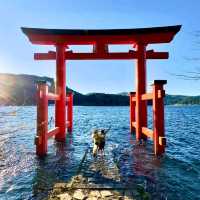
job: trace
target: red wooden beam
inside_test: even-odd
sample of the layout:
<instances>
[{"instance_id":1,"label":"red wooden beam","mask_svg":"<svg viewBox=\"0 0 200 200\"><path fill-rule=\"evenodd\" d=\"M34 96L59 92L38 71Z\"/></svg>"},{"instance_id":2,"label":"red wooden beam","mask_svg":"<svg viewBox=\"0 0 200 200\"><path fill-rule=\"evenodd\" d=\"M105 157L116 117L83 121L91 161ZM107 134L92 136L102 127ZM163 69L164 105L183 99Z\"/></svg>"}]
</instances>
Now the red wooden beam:
<instances>
[{"instance_id":1,"label":"red wooden beam","mask_svg":"<svg viewBox=\"0 0 200 200\"><path fill-rule=\"evenodd\" d=\"M147 44L166 43L170 43L174 36L174 34L170 33L164 33L162 34L153 34L155 35L147 34L142 35L126 36L128 35L120 36L114 36L116 35L110 36L82 36L82 37L63 35L65 36L57 35L29 35L30 41L31 43L41 45L54 45L62 43L62 44L67 45L83 45L94 44L100 41L111 44L132 44L143 41Z\"/></svg>"},{"instance_id":2,"label":"red wooden beam","mask_svg":"<svg viewBox=\"0 0 200 200\"><path fill-rule=\"evenodd\" d=\"M68 132L72 132L73 124L73 92L69 92L68 94L67 92L67 123L68 121L67 125L67 128Z\"/></svg>"},{"instance_id":3,"label":"red wooden beam","mask_svg":"<svg viewBox=\"0 0 200 200\"><path fill-rule=\"evenodd\" d=\"M47 144L48 120L48 101L47 97L48 91L48 87L46 83L42 81L37 83L37 134L35 139L36 149L36 153L38 156L42 156L46 155L47 151Z\"/></svg>"},{"instance_id":4,"label":"red wooden beam","mask_svg":"<svg viewBox=\"0 0 200 200\"><path fill-rule=\"evenodd\" d=\"M163 137L159 136L159 145L162 146L166 146L166 137Z\"/></svg>"},{"instance_id":5,"label":"red wooden beam","mask_svg":"<svg viewBox=\"0 0 200 200\"><path fill-rule=\"evenodd\" d=\"M132 101L136 101L136 97L132 97L131 101L132 99Z\"/></svg>"},{"instance_id":6,"label":"red wooden beam","mask_svg":"<svg viewBox=\"0 0 200 200\"><path fill-rule=\"evenodd\" d=\"M55 127L55 128L48 131L47 136L49 138L50 138L54 136L58 133L59 133L59 129L60 131L59 127Z\"/></svg>"},{"instance_id":7,"label":"red wooden beam","mask_svg":"<svg viewBox=\"0 0 200 200\"><path fill-rule=\"evenodd\" d=\"M134 130L134 125L133 127L132 123L135 122L135 103L136 102L132 101L132 99L135 95L135 92L131 92L129 93L130 105L130 132L132 133Z\"/></svg>"},{"instance_id":8,"label":"red wooden beam","mask_svg":"<svg viewBox=\"0 0 200 200\"><path fill-rule=\"evenodd\" d=\"M148 137L152 139L153 139L153 131L145 127L142 127L142 133L146 135Z\"/></svg>"},{"instance_id":9,"label":"red wooden beam","mask_svg":"<svg viewBox=\"0 0 200 200\"><path fill-rule=\"evenodd\" d=\"M56 58L56 94L59 95L60 99L55 102L55 126L60 128L59 131L59 133L57 133L55 138L57 141L61 141L64 142L66 138L66 95L66 74L65 55L65 48L67 48L63 45L57 45L56 48L57 53Z\"/></svg>"},{"instance_id":10,"label":"red wooden beam","mask_svg":"<svg viewBox=\"0 0 200 200\"><path fill-rule=\"evenodd\" d=\"M79 53L65 52L65 59L68 60L91 60L110 59L120 59L135 59L138 57L137 52L133 51L131 51L127 53L126 52L114 53L106 53L102 54L94 53ZM51 51L47 53L34 53L34 59L37 60L55 60L56 58L56 52ZM146 58L149 59L168 59L169 55L168 52L161 52L147 51L146 54Z\"/></svg>"},{"instance_id":11,"label":"red wooden beam","mask_svg":"<svg viewBox=\"0 0 200 200\"><path fill-rule=\"evenodd\" d=\"M50 100L59 100L60 99L59 95L51 93L48 93L47 97L49 101Z\"/></svg>"},{"instance_id":12,"label":"red wooden beam","mask_svg":"<svg viewBox=\"0 0 200 200\"><path fill-rule=\"evenodd\" d=\"M56 45L61 43L70 45L81 44L94 44L100 41L106 44L131 44L141 42L141 41L147 44L158 43L166 43L170 42L178 31L180 30L181 26L177 25L178 26L155 27L148 28L126 29L105 29L99 30L77 29L51 29L29 28L22 28L22 30L33 44L52 45Z\"/></svg>"},{"instance_id":13,"label":"red wooden beam","mask_svg":"<svg viewBox=\"0 0 200 200\"><path fill-rule=\"evenodd\" d=\"M153 98L153 93L144 93L146 94L142 94L141 97L142 100L152 100ZM165 97L165 90L158 90L157 98L161 98ZM136 101L136 97L133 97L129 100L133 101Z\"/></svg>"},{"instance_id":14,"label":"red wooden beam","mask_svg":"<svg viewBox=\"0 0 200 200\"><path fill-rule=\"evenodd\" d=\"M147 94L142 94L142 98L141 96L142 100L152 100L153 98L153 93L145 93ZM158 99L161 98L165 97L165 90L158 90L157 97ZM135 99L131 99L134 101L135 101Z\"/></svg>"},{"instance_id":15,"label":"red wooden beam","mask_svg":"<svg viewBox=\"0 0 200 200\"><path fill-rule=\"evenodd\" d=\"M136 78L136 140L139 141L142 139L146 140L146 136L142 134L142 127L147 127L147 101L142 101L141 96L146 93L146 55L147 53L146 48L146 44L142 43L138 43L136 47L137 48L138 56L138 57L136 61L136 74L135 72Z\"/></svg>"},{"instance_id":16,"label":"red wooden beam","mask_svg":"<svg viewBox=\"0 0 200 200\"><path fill-rule=\"evenodd\" d=\"M154 139L153 137L154 143L154 149L155 155L160 155L164 153L165 151L166 140L164 130L164 98L158 98L160 93L162 94L163 89L163 85L167 83L167 81L165 80L155 80L153 86L153 119Z\"/></svg>"},{"instance_id":17,"label":"red wooden beam","mask_svg":"<svg viewBox=\"0 0 200 200\"><path fill-rule=\"evenodd\" d=\"M141 100L152 100L153 96L153 94L151 93L145 93L147 94L142 94L141 98L143 99Z\"/></svg>"},{"instance_id":18,"label":"red wooden beam","mask_svg":"<svg viewBox=\"0 0 200 200\"><path fill-rule=\"evenodd\" d=\"M169 57L169 53L167 52L156 52L153 50L147 50L146 53L146 59L168 59Z\"/></svg>"},{"instance_id":19,"label":"red wooden beam","mask_svg":"<svg viewBox=\"0 0 200 200\"><path fill-rule=\"evenodd\" d=\"M132 125L135 129L136 127L136 122L132 122Z\"/></svg>"}]
</instances>

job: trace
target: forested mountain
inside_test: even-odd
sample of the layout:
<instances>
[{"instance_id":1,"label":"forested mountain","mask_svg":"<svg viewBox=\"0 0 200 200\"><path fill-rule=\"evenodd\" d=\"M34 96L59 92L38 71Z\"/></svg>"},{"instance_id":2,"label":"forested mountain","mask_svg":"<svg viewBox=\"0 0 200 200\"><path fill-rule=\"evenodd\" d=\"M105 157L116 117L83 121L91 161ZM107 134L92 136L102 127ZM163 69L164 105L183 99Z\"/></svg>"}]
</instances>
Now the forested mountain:
<instances>
[{"instance_id":1,"label":"forested mountain","mask_svg":"<svg viewBox=\"0 0 200 200\"><path fill-rule=\"evenodd\" d=\"M6 74L0 73L0 105L36 105L36 83L40 80L44 80L48 82L50 92L54 92L54 80L53 78L22 74L18 75L12 74ZM66 91L74 91L74 105L93 106L125 106L129 105L129 99L128 94L124 92L117 94L92 93L85 95L67 88ZM166 95L165 100L165 104L169 105L178 104L200 104L200 96L192 96L170 95Z\"/></svg>"}]
</instances>

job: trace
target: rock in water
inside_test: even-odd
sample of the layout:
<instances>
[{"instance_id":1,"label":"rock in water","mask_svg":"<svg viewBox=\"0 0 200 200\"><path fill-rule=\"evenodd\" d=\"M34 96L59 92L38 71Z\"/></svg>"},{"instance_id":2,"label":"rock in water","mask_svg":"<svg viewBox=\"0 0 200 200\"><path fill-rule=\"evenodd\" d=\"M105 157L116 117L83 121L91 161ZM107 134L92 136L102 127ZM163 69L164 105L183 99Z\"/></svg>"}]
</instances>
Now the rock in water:
<instances>
[{"instance_id":1,"label":"rock in water","mask_svg":"<svg viewBox=\"0 0 200 200\"><path fill-rule=\"evenodd\" d=\"M82 200L86 198L86 196L81 189L79 189L75 191L73 197L74 198L80 200Z\"/></svg>"},{"instance_id":2,"label":"rock in water","mask_svg":"<svg viewBox=\"0 0 200 200\"><path fill-rule=\"evenodd\" d=\"M97 197L88 197L87 200L101 200Z\"/></svg>"},{"instance_id":3,"label":"rock in water","mask_svg":"<svg viewBox=\"0 0 200 200\"><path fill-rule=\"evenodd\" d=\"M98 192L100 191L94 190L89 193L89 197L98 197L96 198L101 197L101 194Z\"/></svg>"},{"instance_id":4,"label":"rock in water","mask_svg":"<svg viewBox=\"0 0 200 200\"><path fill-rule=\"evenodd\" d=\"M108 197L113 195L110 191L104 190L100 192L102 193L101 194L102 198Z\"/></svg>"},{"instance_id":5,"label":"rock in water","mask_svg":"<svg viewBox=\"0 0 200 200\"><path fill-rule=\"evenodd\" d=\"M72 200L72 197L67 193L63 193L65 194L61 194L57 196L58 198L59 196L60 200Z\"/></svg>"}]
</instances>

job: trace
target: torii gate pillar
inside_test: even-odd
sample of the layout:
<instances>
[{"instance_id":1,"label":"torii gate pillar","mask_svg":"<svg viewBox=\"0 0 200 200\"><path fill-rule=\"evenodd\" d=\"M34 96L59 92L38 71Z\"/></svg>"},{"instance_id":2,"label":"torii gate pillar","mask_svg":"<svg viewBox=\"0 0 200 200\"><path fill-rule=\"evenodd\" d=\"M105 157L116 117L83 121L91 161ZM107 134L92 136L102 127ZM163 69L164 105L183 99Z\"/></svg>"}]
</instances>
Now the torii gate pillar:
<instances>
[{"instance_id":1,"label":"torii gate pillar","mask_svg":"<svg viewBox=\"0 0 200 200\"><path fill-rule=\"evenodd\" d=\"M58 127L59 127L59 132L60 133L56 134L55 139L58 141L65 141L66 137L66 74L65 55L65 45L63 44L60 44L56 45L56 94L59 95L59 100L55 102L55 126Z\"/></svg>"},{"instance_id":2,"label":"torii gate pillar","mask_svg":"<svg viewBox=\"0 0 200 200\"><path fill-rule=\"evenodd\" d=\"M137 50L138 58L137 56L136 75L136 140L138 141L141 139L146 139L146 136L142 134L142 127L147 127L147 105L146 101L142 101L142 94L145 94L146 92L146 45L142 43L138 43L137 46Z\"/></svg>"}]
</instances>

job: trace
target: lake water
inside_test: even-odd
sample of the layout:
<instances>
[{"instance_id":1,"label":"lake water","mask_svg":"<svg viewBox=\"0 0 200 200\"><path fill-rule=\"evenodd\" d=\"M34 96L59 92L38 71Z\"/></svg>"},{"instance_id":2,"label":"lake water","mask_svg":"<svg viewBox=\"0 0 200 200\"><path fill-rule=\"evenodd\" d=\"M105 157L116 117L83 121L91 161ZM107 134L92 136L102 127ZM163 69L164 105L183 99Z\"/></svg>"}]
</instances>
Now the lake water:
<instances>
[{"instance_id":1,"label":"lake water","mask_svg":"<svg viewBox=\"0 0 200 200\"><path fill-rule=\"evenodd\" d=\"M150 140L146 147L138 146L135 143L135 135L130 135L129 130L129 107L77 107L74 108L74 129L72 135L68 135L67 140L65 144L55 142L53 138L48 141L48 154L44 160L38 159L35 155L35 148L34 144L36 117L36 107L0 107L0 199L41 199L47 196L48 192L53 186L57 182L67 181L74 175L86 149L91 145L91 130L94 128L107 128L111 125L111 129L107 136L107 141L105 151L107 157L111 157L117 160L120 171L120 175L125 183L129 184L130 182L143 185L146 191L150 193L152 199L173 199L190 200L200 199L200 106L166 106L165 112L166 124L167 147L165 156L159 159L154 157L152 149L152 143ZM49 106L49 117L53 116L54 106ZM149 127L151 127L151 107L148 108L149 122Z\"/></svg>"}]
</instances>

